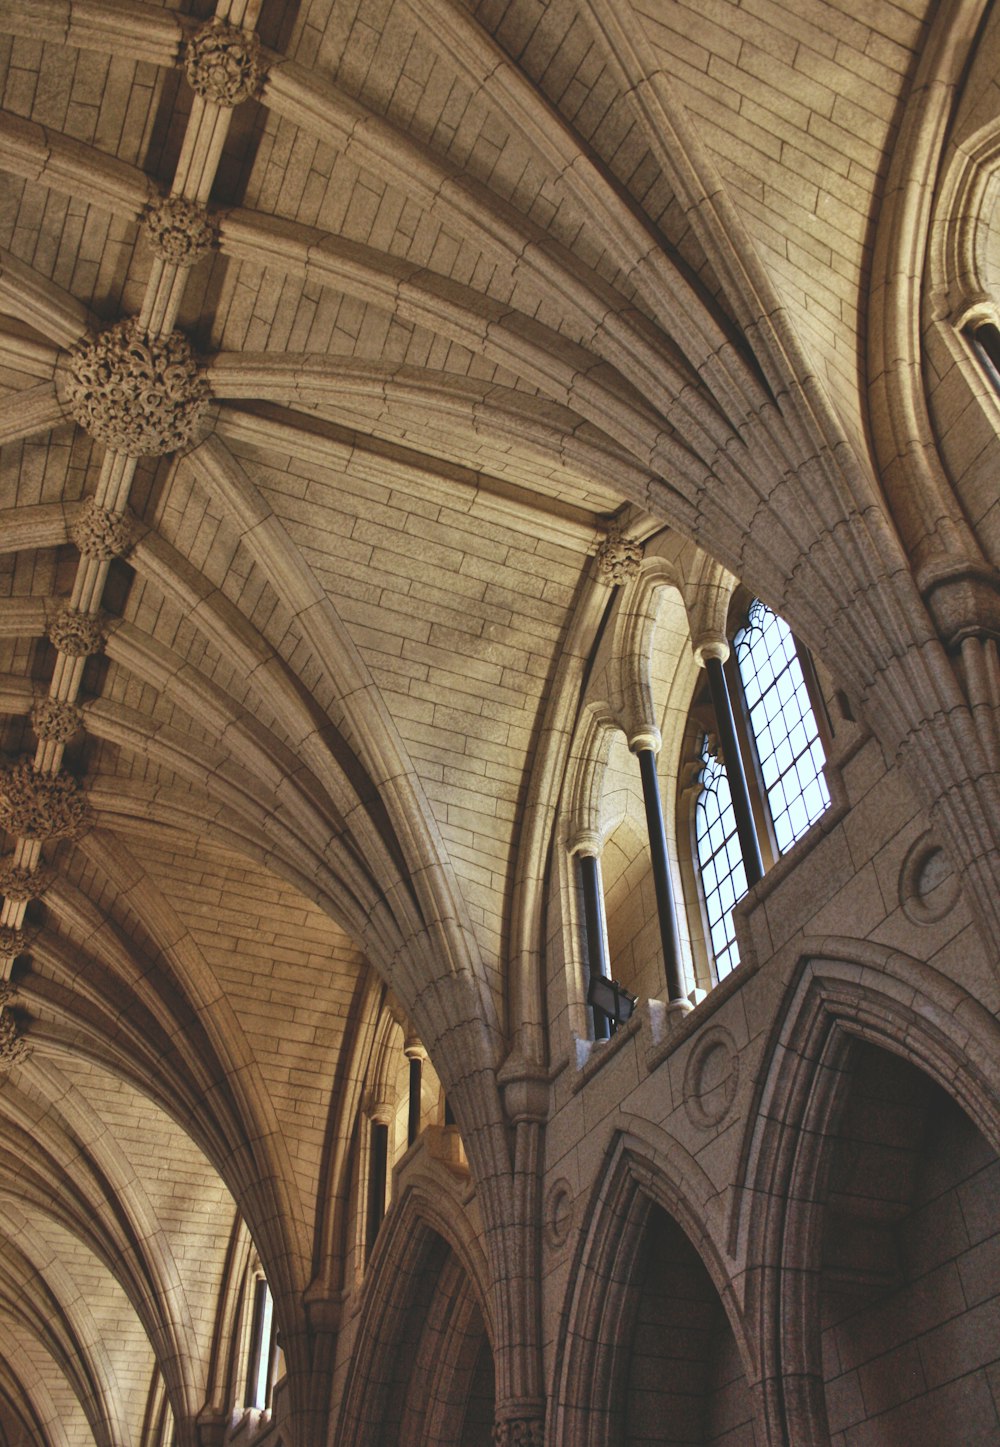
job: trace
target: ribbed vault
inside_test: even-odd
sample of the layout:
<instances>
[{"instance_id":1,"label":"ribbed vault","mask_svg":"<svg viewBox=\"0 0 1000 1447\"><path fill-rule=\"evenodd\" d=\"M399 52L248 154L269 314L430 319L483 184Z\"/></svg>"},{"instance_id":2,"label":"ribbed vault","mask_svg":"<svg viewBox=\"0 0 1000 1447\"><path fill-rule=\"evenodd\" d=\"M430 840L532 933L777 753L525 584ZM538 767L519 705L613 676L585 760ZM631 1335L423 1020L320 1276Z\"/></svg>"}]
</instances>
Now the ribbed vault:
<instances>
[{"instance_id":1,"label":"ribbed vault","mask_svg":"<svg viewBox=\"0 0 1000 1447\"><path fill-rule=\"evenodd\" d=\"M90 809L85 825L41 838L12 823L2 853L36 882L4 898L2 924L23 933L4 957L18 1027L33 1049L0 1086L4 1269L0 1284L0 1426L34 1416L47 1443L140 1444L148 1383L160 1372L183 1447L223 1389L205 1373L234 1220L245 1222L274 1291L288 1361L293 1422L309 1411L306 1292L342 1292L339 1204L349 1193L346 1140L382 984L427 1048L457 1114L480 1197L497 1402L536 1399L538 1385L504 1376L521 1327L494 1294L515 1254L502 1223L522 1219L496 1073L515 1038L532 1069L544 1069L537 862L546 856L556 797L533 773L551 719L571 734L564 653L583 660L601 611L588 561L613 516L674 529L780 608L833 672L934 811L988 928L997 924L995 776L910 570L874 467L861 343L881 194L926 17L885 3L866 22L833 6L763 19L741 7L556 0L530 25L534 2L308 4L222 0L218 16L262 43L246 93L224 97L185 66L210 11L119 0L41 0L2 9L3 103L0 131L0 747L47 781L78 780ZM818 73L846 47L866 56L865 72L839 93ZM127 1319L128 1371L104 1345L117 1307ZM120 377L94 402L113 368L145 380L124 422Z\"/></svg>"}]
</instances>

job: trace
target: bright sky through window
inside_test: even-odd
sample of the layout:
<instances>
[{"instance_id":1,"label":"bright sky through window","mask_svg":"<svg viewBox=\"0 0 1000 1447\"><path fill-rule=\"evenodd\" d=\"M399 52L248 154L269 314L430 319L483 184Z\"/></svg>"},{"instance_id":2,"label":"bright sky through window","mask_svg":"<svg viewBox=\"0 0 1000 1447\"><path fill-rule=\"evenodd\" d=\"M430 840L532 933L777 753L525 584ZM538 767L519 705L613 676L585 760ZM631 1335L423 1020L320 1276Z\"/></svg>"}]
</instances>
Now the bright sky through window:
<instances>
[{"instance_id":1,"label":"bright sky through window","mask_svg":"<svg viewBox=\"0 0 1000 1447\"><path fill-rule=\"evenodd\" d=\"M785 853L829 805L830 799L823 774L825 756L792 633L785 622L757 599L749 610L747 625L734 638L735 652L779 854Z\"/></svg>"},{"instance_id":2,"label":"bright sky through window","mask_svg":"<svg viewBox=\"0 0 1000 1447\"><path fill-rule=\"evenodd\" d=\"M734 647L748 718L778 852L784 854L831 803L823 774L825 756L794 641L788 625L757 599L749 609L746 625L735 635ZM720 980L740 962L731 913L747 887L728 779L722 763L710 750L707 736L702 743L701 791L696 804L695 835L711 948Z\"/></svg>"}]
</instances>

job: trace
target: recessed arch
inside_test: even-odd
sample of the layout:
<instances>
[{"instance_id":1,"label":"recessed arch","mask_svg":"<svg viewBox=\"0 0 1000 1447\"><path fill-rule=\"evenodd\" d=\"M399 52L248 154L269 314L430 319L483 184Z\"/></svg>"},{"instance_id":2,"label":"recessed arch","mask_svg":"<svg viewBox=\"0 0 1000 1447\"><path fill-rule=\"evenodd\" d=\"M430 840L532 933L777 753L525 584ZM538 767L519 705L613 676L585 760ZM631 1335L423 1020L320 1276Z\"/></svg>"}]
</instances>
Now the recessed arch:
<instances>
[{"instance_id":1,"label":"recessed arch","mask_svg":"<svg viewBox=\"0 0 1000 1447\"><path fill-rule=\"evenodd\" d=\"M643 1122L625 1117L607 1152L582 1223L562 1313L550 1432L565 1447L615 1447L630 1440L627 1395L637 1322L641 1318L644 1278L678 1266L695 1283L706 1324L693 1437L680 1436L677 1441L711 1441L711 1397L724 1383L712 1377L710 1356L720 1365L720 1344L750 1433L757 1413L752 1386L756 1378L751 1340L744 1331L730 1264L720 1243L723 1225L720 1204L709 1179L679 1141ZM654 1339L657 1310L667 1330L672 1316L678 1328L683 1328L684 1308L663 1294L657 1309L647 1313L646 1330Z\"/></svg>"},{"instance_id":2,"label":"recessed arch","mask_svg":"<svg viewBox=\"0 0 1000 1447\"><path fill-rule=\"evenodd\" d=\"M890 949L844 939L826 939L803 960L789 989L767 1050L754 1099L739 1177L738 1209L733 1218L729 1247L747 1262L747 1314L759 1336L765 1409L771 1441L791 1444L803 1439L824 1442L828 1435L819 1322L819 1270L823 1217L820 1205L829 1158L827 1144L843 1110L855 1041L864 1041L902 1059L931 1080L959 1106L995 1152L1000 1142L1000 1026L972 996L929 966Z\"/></svg>"}]
</instances>

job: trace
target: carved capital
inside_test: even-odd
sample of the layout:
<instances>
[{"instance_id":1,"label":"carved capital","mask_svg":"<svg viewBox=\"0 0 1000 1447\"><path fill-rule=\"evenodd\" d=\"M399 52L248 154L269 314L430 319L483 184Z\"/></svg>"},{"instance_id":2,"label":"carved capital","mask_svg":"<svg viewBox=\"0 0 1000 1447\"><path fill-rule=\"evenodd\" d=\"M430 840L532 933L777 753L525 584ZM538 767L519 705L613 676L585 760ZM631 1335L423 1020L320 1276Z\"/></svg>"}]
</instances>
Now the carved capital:
<instances>
[{"instance_id":1,"label":"carved capital","mask_svg":"<svg viewBox=\"0 0 1000 1447\"><path fill-rule=\"evenodd\" d=\"M619 586L626 583L637 574L643 555L642 545L636 541L625 537L617 527L612 527L598 548L596 558L599 574L609 586Z\"/></svg>"},{"instance_id":2,"label":"carved capital","mask_svg":"<svg viewBox=\"0 0 1000 1447\"><path fill-rule=\"evenodd\" d=\"M43 841L60 837L78 838L92 822L88 801L74 778L64 773L49 775L37 773L30 762L23 761L0 771L0 825L10 833L23 839Z\"/></svg>"},{"instance_id":3,"label":"carved capital","mask_svg":"<svg viewBox=\"0 0 1000 1447\"><path fill-rule=\"evenodd\" d=\"M31 714L32 726L38 739L60 743L67 743L82 727L82 714L80 708L71 702L51 698L47 698L35 704Z\"/></svg>"},{"instance_id":4,"label":"carved capital","mask_svg":"<svg viewBox=\"0 0 1000 1447\"><path fill-rule=\"evenodd\" d=\"M65 401L74 417L94 438L130 456L158 456L187 445L196 433L209 403L209 387L186 337L178 330L161 337L149 337L132 318L115 324L91 342L80 344L71 351Z\"/></svg>"},{"instance_id":5,"label":"carved capital","mask_svg":"<svg viewBox=\"0 0 1000 1447\"><path fill-rule=\"evenodd\" d=\"M150 203L143 214L147 238L153 251L161 260L182 267L191 266L218 245L218 228L214 220L202 206L184 196L167 196Z\"/></svg>"},{"instance_id":6,"label":"carved capital","mask_svg":"<svg viewBox=\"0 0 1000 1447\"><path fill-rule=\"evenodd\" d=\"M51 623L48 630L48 638L59 651L71 657L86 657L100 652L103 645L103 631L98 618L66 606Z\"/></svg>"},{"instance_id":7,"label":"carved capital","mask_svg":"<svg viewBox=\"0 0 1000 1447\"><path fill-rule=\"evenodd\" d=\"M493 1430L493 1447L544 1447L544 1420L539 1417L509 1419L495 1422Z\"/></svg>"},{"instance_id":8,"label":"carved capital","mask_svg":"<svg viewBox=\"0 0 1000 1447\"><path fill-rule=\"evenodd\" d=\"M185 72L190 85L203 99L225 108L232 108L259 93L264 77L258 37L215 16L200 28L188 41L185 58Z\"/></svg>"},{"instance_id":9,"label":"carved capital","mask_svg":"<svg viewBox=\"0 0 1000 1447\"><path fill-rule=\"evenodd\" d=\"M33 871L15 864L12 856L0 861L0 893L9 901L16 903L26 903L34 899L41 898L51 883L52 872L46 865L37 865Z\"/></svg>"},{"instance_id":10,"label":"carved capital","mask_svg":"<svg viewBox=\"0 0 1000 1447\"><path fill-rule=\"evenodd\" d=\"M98 505L90 498L73 526L71 535L79 550L85 556L105 561L126 553L132 545L133 535L131 520L127 514L115 513Z\"/></svg>"}]
</instances>

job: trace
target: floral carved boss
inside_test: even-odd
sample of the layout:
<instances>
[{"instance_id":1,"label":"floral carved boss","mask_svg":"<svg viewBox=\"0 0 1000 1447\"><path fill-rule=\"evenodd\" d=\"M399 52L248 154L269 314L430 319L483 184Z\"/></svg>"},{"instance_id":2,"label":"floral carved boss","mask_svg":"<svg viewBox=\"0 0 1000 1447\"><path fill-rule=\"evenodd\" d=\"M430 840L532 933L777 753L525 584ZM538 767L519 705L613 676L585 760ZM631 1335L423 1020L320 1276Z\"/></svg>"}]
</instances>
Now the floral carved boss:
<instances>
[{"instance_id":1,"label":"floral carved boss","mask_svg":"<svg viewBox=\"0 0 1000 1447\"><path fill-rule=\"evenodd\" d=\"M192 440L210 400L209 388L186 337L177 330L159 338L147 335L132 318L108 328L93 341L79 345L71 353L66 395L70 413L93 437L130 456L159 455L178 449Z\"/></svg>"}]
</instances>

